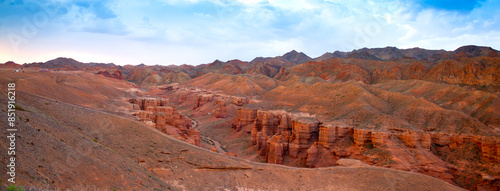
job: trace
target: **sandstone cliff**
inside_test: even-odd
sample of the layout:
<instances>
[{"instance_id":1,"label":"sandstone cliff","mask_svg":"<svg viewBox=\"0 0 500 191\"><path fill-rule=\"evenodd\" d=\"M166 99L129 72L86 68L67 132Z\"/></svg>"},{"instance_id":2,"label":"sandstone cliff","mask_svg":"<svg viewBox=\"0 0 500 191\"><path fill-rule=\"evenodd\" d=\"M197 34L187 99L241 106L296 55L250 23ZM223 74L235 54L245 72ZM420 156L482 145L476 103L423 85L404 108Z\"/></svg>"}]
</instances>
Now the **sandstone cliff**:
<instances>
[{"instance_id":1,"label":"sandstone cliff","mask_svg":"<svg viewBox=\"0 0 500 191\"><path fill-rule=\"evenodd\" d=\"M135 104L134 107L135 109L140 110L135 115L139 117L140 120L146 123L151 125L157 129L165 133L192 144L199 146L201 137L199 130L191 129L192 125L192 120L177 111L177 108L171 106L167 106L168 100L164 99L148 98L138 98L129 100L130 102Z\"/></svg>"},{"instance_id":2,"label":"sandstone cliff","mask_svg":"<svg viewBox=\"0 0 500 191\"><path fill-rule=\"evenodd\" d=\"M415 130L395 129L391 130L383 129L376 129L353 127L352 121L344 120L322 123L313 116L290 113L283 111L263 111L255 109L240 108L233 126L237 131L241 126L252 125L250 136L252 145L257 149L257 153L264 158L267 163L283 164L293 166L313 167L334 165L337 160L344 158L350 158L357 159L369 164L409 171L419 172L445 180L451 183L463 181L455 178L456 176L465 177L472 177L484 174L492 174L493 180L498 171L493 169L488 171L480 170L483 166L500 163L500 137L484 136ZM459 159L449 158L459 152L470 152L463 149L471 147L477 148L478 159L463 160L459 165L455 162ZM476 184L491 186L495 184L489 180L478 178ZM469 170L459 171L464 168Z\"/></svg>"}]
</instances>

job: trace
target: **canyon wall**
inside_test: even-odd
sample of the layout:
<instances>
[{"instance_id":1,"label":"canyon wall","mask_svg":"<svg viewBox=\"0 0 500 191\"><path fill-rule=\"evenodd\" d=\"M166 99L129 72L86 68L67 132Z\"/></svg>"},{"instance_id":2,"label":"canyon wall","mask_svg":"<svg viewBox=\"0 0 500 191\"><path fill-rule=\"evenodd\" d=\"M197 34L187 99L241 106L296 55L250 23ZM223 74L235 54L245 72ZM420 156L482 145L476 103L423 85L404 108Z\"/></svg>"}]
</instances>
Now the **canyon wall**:
<instances>
[{"instance_id":1,"label":"canyon wall","mask_svg":"<svg viewBox=\"0 0 500 191\"><path fill-rule=\"evenodd\" d=\"M239 108L237 114L234 126L237 131L242 126L252 124L253 126L251 133L251 143L258 146L259 150L264 150L263 155L274 155L276 149L273 149L273 153L267 153L270 143L275 147L283 147L283 152L277 155L287 154L292 157L297 157L298 153L305 151L314 143L328 149L337 141L348 136L352 137L355 147L363 147L369 145L376 147L383 146L394 137L400 140L406 147L413 148L419 148L430 151L432 143L436 147L442 147L446 146L453 149L470 142L476 144L481 150L482 160L486 162L500 162L500 138L498 137L457 134L441 132L427 132L415 130L404 130L386 131L355 128L344 121L337 121L326 123L320 123L315 117L309 116L303 116L282 111L262 111L255 109ZM282 138L272 138L274 135ZM277 157L271 156L273 159Z\"/></svg>"},{"instance_id":2,"label":"canyon wall","mask_svg":"<svg viewBox=\"0 0 500 191\"><path fill-rule=\"evenodd\" d=\"M138 119L148 124L165 133L173 136L177 138L185 141L191 144L199 146L201 136L199 131L191 128L192 126L192 120L177 111L177 108L171 106L167 106L168 100L164 99L148 98L138 98L129 100L129 102L134 104L133 108L139 111L133 115L140 117Z\"/></svg>"},{"instance_id":3,"label":"canyon wall","mask_svg":"<svg viewBox=\"0 0 500 191\"><path fill-rule=\"evenodd\" d=\"M342 158L354 158L369 164L397 169L422 173L454 183L459 176L466 171L467 176L483 176L482 183L491 185L497 178L486 175L481 171L475 171L466 168L471 163L457 164L446 162L447 158L456 154L455 150L465 149L468 144L478 149L480 157L477 162L484 164L498 164L500 160L500 137L457 134L442 132L428 132L416 130L384 129L371 129L355 128L350 120L344 120L322 123L312 115L290 113L283 111L264 111L247 108L239 108L233 126L237 131L244 126L251 126L251 144L256 148L258 153L267 163L282 164L290 166L316 167L325 166L331 166L338 160ZM498 174L494 168L491 173Z\"/></svg>"}]
</instances>

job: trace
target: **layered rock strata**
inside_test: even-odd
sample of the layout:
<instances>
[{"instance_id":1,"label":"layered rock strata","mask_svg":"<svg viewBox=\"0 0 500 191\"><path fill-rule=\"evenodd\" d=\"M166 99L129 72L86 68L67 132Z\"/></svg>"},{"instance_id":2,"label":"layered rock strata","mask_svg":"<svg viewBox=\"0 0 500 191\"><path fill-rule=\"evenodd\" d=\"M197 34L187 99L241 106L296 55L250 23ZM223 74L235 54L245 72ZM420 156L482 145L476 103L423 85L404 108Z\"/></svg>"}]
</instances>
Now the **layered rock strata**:
<instances>
[{"instance_id":1,"label":"layered rock strata","mask_svg":"<svg viewBox=\"0 0 500 191\"><path fill-rule=\"evenodd\" d=\"M216 102L216 110L214 114L215 117L218 118L226 118L227 116L227 112L226 103L224 98L218 98Z\"/></svg>"},{"instance_id":2,"label":"layered rock strata","mask_svg":"<svg viewBox=\"0 0 500 191\"><path fill-rule=\"evenodd\" d=\"M454 183L454 175L457 171L457 167L440 159L439 151L444 151L448 153L467 144L475 145L479 149L480 161L484 163L500 163L500 137L469 135L460 135L442 132L430 132L413 130L391 129L379 129L354 127L350 121L337 121L322 123L313 116L289 113L284 111L262 111L255 109L239 108L233 126L237 131L244 126L251 126L250 138L251 144L255 146L260 156L264 157L267 163L283 164L285 160L289 166L290 161L304 161L298 166L314 167L319 164L323 166L334 165L336 160L344 158L353 158L361 160L369 164L380 165L397 169L424 173Z\"/></svg>"},{"instance_id":3,"label":"layered rock strata","mask_svg":"<svg viewBox=\"0 0 500 191\"><path fill-rule=\"evenodd\" d=\"M171 106L167 106L168 100L163 99L147 98L139 98L130 100L131 103L135 103L134 108L141 111L139 111L133 115L140 117L138 119L151 125L157 129L165 133L192 144L199 146L201 136L199 131L191 128L192 126L192 120L177 111L177 108Z\"/></svg>"}]
</instances>

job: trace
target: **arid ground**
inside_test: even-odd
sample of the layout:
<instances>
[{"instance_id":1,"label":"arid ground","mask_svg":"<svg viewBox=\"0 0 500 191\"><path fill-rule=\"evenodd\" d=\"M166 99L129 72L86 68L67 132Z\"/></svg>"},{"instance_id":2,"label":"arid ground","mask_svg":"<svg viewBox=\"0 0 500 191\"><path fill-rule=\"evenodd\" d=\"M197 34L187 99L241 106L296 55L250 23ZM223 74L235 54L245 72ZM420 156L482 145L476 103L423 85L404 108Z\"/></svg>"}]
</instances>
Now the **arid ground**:
<instances>
[{"instance_id":1,"label":"arid ground","mask_svg":"<svg viewBox=\"0 0 500 191\"><path fill-rule=\"evenodd\" d=\"M177 66L120 66L109 64L81 63L72 59L60 58L45 62L20 65L13 62L0 64L0 85L5 96L8 82L16 84L17 168L16 184L26 188L88 190L353 190L498 190L500 185L500 65L499 51L487 47L465 46L452 51L386 48L328 53L314 59L295 51L272 58L256 58L250 62L235 60L192 66L187 65ZM8 139L0 139L0 153L7 153ZM7 116L7 105L3 104L0 115ZM0 183L8 187L7 177L2 177ZM8 163L7 155L1 154L2 163ZM7 127L7 120L1 119L2 126ZM21 72L14 72L14 68L22 68ZM5 175L7 169L3 168L0 172ZM0 98L6 104L7 96Z\"/></svg>"}]
</instances>

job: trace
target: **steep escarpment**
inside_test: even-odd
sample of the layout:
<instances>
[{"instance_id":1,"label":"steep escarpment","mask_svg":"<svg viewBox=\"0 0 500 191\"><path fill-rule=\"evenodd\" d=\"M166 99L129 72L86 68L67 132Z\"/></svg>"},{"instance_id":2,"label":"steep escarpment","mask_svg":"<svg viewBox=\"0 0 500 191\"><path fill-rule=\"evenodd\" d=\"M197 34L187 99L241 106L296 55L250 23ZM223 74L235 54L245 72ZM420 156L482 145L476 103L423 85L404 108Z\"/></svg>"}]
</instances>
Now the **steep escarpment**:
<instances>
[{"instance_id":1,"label":"steep escarpment","mask_svg":"<svg viewBox=\"0 0 500 191\"><path fill-rule=\"evenodd\" d=\"M500 137L488 136L481 136L470 134L459 134L397 129L387 130L354 127L349 120L343 120L323 123L314 117L306 114L295 114L282 111L264 111L253 109L239 109L235 126L252 125L251 136L251 143L266 162L291 166L313 167L326 166L334 166L337 160L344 158L357 159L369 164L402 170L418 172L446 180L451 183L456 183L462 186L494 188L499 185L486 178L474 178L483 176L496 177L500 173L495 169L500 161ZM459 159L450 157L455 155L459 150L478 157L465 158ZM468 151L463 149L472 147L477 149ZM495 166L490 170L483 169L488 166ZM473 185L468 185L469 181L475 181Z\"/></svg>"}]
</instances>

